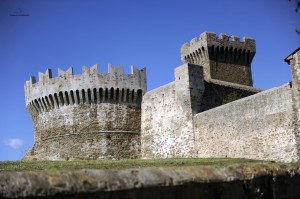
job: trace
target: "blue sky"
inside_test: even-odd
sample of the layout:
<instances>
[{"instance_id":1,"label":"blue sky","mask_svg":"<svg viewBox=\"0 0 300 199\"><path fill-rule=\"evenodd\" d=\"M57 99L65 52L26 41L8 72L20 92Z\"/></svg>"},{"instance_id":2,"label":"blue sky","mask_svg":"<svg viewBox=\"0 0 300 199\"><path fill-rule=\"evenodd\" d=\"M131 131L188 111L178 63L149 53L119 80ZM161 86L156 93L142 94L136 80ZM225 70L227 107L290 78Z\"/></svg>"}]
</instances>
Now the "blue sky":
<instances>
[{"instance_id":1,"label":"blue sky","mask_svg":"<svg viewBox=\"0 0 300 199\"><path fill-rule=\"evenodd\" d=\"M48 68L52 68L53 76L57 76L57 68L66 69L73 65L75 74L81 73L82 65L92 66L97 63L99 68L99 72L107 72L107 64L123 65L126 73L130 73L130 66L134 65L139 68L147 66L148 91L172 81L174 68L181 65L180 54L180 46L205 31L211 31L218 34L225 33L229 35L247 36L256 38L257 52L252 64L252 70L255 87L266 89L278 86L291 81L289 66L282 60L299 46L300 38L295 32L295 28L300 26L300 13L295 13L295 3L287 0L225 0L128 0L85 0L0 0L0 89L1 93L0 102L0 160L19 160L33 144L33 124L29 115L26 111L24 95L24 83L32 75L38 77L38 72L44 72ZM9 16L14 14L24 14L30 16Z\"/></svg>"}]
</instances>

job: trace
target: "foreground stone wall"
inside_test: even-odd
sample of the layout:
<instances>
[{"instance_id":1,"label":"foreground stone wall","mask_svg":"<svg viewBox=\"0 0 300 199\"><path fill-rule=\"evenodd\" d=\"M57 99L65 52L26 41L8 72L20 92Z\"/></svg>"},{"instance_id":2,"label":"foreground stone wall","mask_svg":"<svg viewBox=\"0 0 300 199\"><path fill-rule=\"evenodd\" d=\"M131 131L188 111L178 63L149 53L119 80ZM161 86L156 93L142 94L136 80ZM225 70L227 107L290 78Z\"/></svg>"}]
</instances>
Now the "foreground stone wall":
<instances>
[{"instance_id":1,"label":"foreground stone wall","mask_svg":"<svg viewBox=\"0 0 300 199\"><path fill-rule=\"evenodd\" d=\"M198 150L198 157L237 157L257 159L272 160L290 162L288 161L298 160L299 154L299 136L296 128L297 124L297 112L294 108L294 99L291 86L289 84L269 90L260 93L198 114L194 116L195 143Z\"/></svg>"},{"instance_id":2,"label":"foreground stone wall","mask_svg":"<svg viewBox=\"0 0 300 199\"><path fill-rule=\"evenodd\" d=\"M155 158L178 157L195 157L193 125L193 112L200 112L200 103L204 87L203 69L201 66L189 64L185 64L175 69L175 81L145 94L143 98L142 109L142 122L141 127L142 131L141 138L141 149L143 158Z\"/></svg>"},{"instance_id":3,"label":"foreground stone wall","mask_svg":"<svg viewBox=\"0 0 300 199\"><path fill-rule=\"evenodd\" d=\"M228 168L198 167L149 168L118 170L100 170L84 169L86 170L61 171L11 172L0 172L0 198L45 198L72 199L76 198L103 199L119 199L123 198L138 199L170 199L179 198L192 199L197 198L201 199L238 198L300 198L300 173L298 167L285 165L259 164L247 165Z\"/></svg>"}]
</instances>

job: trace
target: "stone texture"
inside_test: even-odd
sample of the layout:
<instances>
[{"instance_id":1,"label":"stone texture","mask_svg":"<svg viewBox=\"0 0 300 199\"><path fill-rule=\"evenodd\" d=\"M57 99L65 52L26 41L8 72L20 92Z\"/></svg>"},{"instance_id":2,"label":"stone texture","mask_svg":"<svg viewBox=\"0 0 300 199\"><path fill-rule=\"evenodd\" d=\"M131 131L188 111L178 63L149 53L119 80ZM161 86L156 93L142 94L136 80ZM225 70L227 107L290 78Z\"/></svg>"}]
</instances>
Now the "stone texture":
<instances>
[{"instance_id":1,"label":"stone texture","mask_svg":"<svg viewBox=\"0 0 300 199\"><path fill-rule=\"evenodd\" d=\"M51 171L21 172L0 172L0 198L36 198L36 197L49 198L153 198L234 198L299 198L300 172L298 167L283 165L252 164L251 165L228 168L196 167L151 168L118 170L92 170L88 169L69 171L59 171L55 170Z\"/></svg>"},{"instance_id":2,"label":"stone texture","mask_svg":"<svg viewBox=\"0 0 300 199\"><path fill-rule=\"evenodd\" d=\"M194 116L194 121L195 139L198 152L198 157L238 157L282 161L295 161L299 159L299 143L298 134L294 127L296 120L295 113L293 106L292 90L289 84L283 86L262 92L207 111Z\"/></svg>"},{"instance_id":3,"label":"stone texture","mask_svg":"<svg viewBox=\"0 0 300 199\"><path fill-rule=\"evenodd\" d=\"M218 38L215 33L209 32L204 32L197 38L193 38L190 43L185 43L181 48L181 58L184 63L188 63L200 65L204 66L204 74L206 79L216 79L224 81L231 82L244 85L252 86L253 84L251 70L251 63L256 51L256 47L255 40L251 38L244 37L241 43L238 36L232 36L230 37L224 34L220 34Z\"/></svg>"},{"instance_id":4,"label":"stone texture","mask_svg":"<svg viewBox=\"0 0 300 199\"><path fill-rule=\"evenodd\" d=\"M140 133L116 132L109 132L95 132L65 135L54 137L50 139L44 141L30 149L24 157L23 160L84 160L107 159L122 159L126 158L131 159L140 157Z\"/></svg>"},{"instance_id":5,"label":"stone texture","mask_svg":"<svg viewBox=\"0 0 300 199\"><path fill-rule=\"evenodd\" d=\"M111 159L132 158L139 157L140 153L141 104L142 96L146 91L146 84L145 69L139 70L132 66L132 74L123 74L123 68L109 65L109 74L98 74L97 64L91 68L83 67L83 74L74 76L72 68L65 72L59 69L59 77L53 79L49 68L45 74L39 73L39 82L34 82L34 78L26 82L25 89L27 109L30 114L34 124L34 132L35 144L33 148L25 155L24 159L55 160L78 159L102 159L107 158Z\"/></svg>"},{"instance_id":6,"label":"stone texture","mask_svg":"<svg viewBox=\"0 0 300 199\"><path fill-rule=\"evenodd\" d=\"M142 127L141 141L142 145L141 149L142 153L142 157L146 158L171 157L195 157L194 141L193 124L192 120L193 112L200 112L200 105L201 97L204 87L203 74L202 67L190 64L185 64L175 69L175 81L169 84L147 93L143 98L142 108L143 112L142 117Z\"/></svg>"},{"instance_id":7,"label":"stone texture","mask_svg":"<svg viewBox=\"0 0 300 199\"><path fill-rule=\"evenodd\" d=\"M300 49L296 50L285 59L291 66L293 81L289 84L262 92L258 89L252 87L251 63L256 51L255 39L245 38L241 41L238 36L228 36L222 33L218 38L215 33L205 32L198 38L193 38L189 44L184 44L181 48L181 57L184 64L175 69L175 81L146 93L146 70L133 67L131 74L123 74L123 66L115 67L110 64L108 74L98 74L97 64L89 68L84 65L82 74L74 76L72 68L65 71L59 69L57 78L52 78L51 70L39 74L39 83L32 77L25 83L25 95L27 109L33 119L34 125L35 145L26 155L23 159L99 159L108 158L112 159L131 158L210 157L235 157L283 161L287 162L299 160L300 154L300 68ZM241 99L222 106L223 100L233 93Z\"/></svg>"},{"instance_id":8,"label":"stone texture","mask_svg":"<svg viewBox=\"0 0 300 199\"><path fill-rule=\"evenodd\" d=\"M175 82L149 92L144 96L142 106L142 116L141 149L143 158L172 157L236 157L290 162L299 160L300 154L300 120L299 67L300 53L299 49L290 55L288 60L291 65L293 77L293 82L279 87L262 92L245 84L233 81L226 82L219 79L208 78L205 63L195 62L203 65L204 72L196 77L190 75L188 79L189 84L176 87L176 81L180 82L178 78L185 71L180 70L184 66L178 67L180 73L175 74ZM240 43L235 36L231 41L223 41L224 35L216 40L214 33L203 33L199 39L193 39L190 44L182 46L182 53L191 53L197 50L200 45L213 41L214 45L221 44L225 46L232 43L238 47L245 47L251 52L255 50L255 40L247 39ZM235 92L245 98L220 106L223 99L231 92ZM200 59L183 56L183 61L192 62ZM197 92L193 87L194 81L203 86ZM189 96L189 94L184 94L183 90L198 97L194 98L185 98L181 96ZM235 75L241 74L239 70L232 70ZM191 102L198 106L190 106ZM205 57L209 59L209 53ZM197 68L203 68L199 64ZM198 65L193 65L196 69ZM244 78L243 74L240 78Z\"/></svg>"},{"instance_id":9,"label":"stone texture","mask_svg":"<svg viewBox=\"0 0 300 199\"><path fill-rule=\"evenodd\" d=\"M201 112L217 107L223 105L223 100L225 99L231 94L235 93L239 98L243 98L257 93L261 92L262 90L251 87L233 83L226 82L218 80L211 79L209 80L204 82L205 88L201 102Z\"/></svg>"}]
</instances>

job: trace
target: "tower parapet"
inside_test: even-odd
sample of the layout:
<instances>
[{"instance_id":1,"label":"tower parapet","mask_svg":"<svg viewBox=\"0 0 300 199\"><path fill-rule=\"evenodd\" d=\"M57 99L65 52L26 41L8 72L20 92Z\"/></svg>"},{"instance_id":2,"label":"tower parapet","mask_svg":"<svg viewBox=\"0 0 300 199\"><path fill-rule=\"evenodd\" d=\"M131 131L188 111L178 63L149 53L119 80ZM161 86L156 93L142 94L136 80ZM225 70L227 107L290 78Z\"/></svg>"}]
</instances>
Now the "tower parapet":
<instances>
[{"instance_id":1,"label":"tower parapet","mask_svg":"<svg viewBox=\"0 0 300 199\"><path fill-rule=\"evenodd\" d=\"M32 76L29 81L26 81L25 88L26 106L29 110L30 114L33 114L68 105L107 103L114 103L131 104L129 105L140 107L142 95L146 92L146 68L139 70L133 66L131 66L131 74L123 74L123 66L115 67L109 63L108 69L109 73L105 74L98 73L98 66L95 65L90 68L83 66L81 75L73 75L73 69L71 66L66 72L58 68L58 77L52 79L52 72L48 68L44 74L39 71L39 82L36 82L36 78Z\"/></svg>"},{"instance_id":2,"label":"tower parapet","mask_svg":"<svg viewBox=\"0 0 300 199\"><path fill-rule=\"evenodd\" d=\"M199 38L194 38L188 43L183 44L181 48L181 58L184 63L189 63L204 66L205 79L216 79L240 84L249 86L253 85L251 70L251 63L254 57L256 50L256 44L254 39L245 36L241 42L239 37L234 35L230 37L228 35L221 33L218 38L215 33L209 32L203 32Z\"/></svg>"},{"instance_id":3,"label":"tower parapet","mask_svg":"<svg viewBox=\"0 0 300 199\"><path fill-rule=\"evenodd\" d=\"M133 66L131 68L131 74L124 74L123 70L123 66L116 67L109 65L107 74L98 73L98 66L95 65L90 68L83 66L82 70L82 74L74 75L72 67L65 71L58 69L58 77L52 78L52 72L48 68L45 73L39 73L39 82L33 76L25 84L25 96L27 109L33 119L34 127L35 145L32 150L31 154L25 155L29 158L46 159L101 159L108 158L112 159L129 158L134 158L138 157L140 148L141 104L143 95L146 91L146 68L139 70Z\"/></svg>"}]
</instances>

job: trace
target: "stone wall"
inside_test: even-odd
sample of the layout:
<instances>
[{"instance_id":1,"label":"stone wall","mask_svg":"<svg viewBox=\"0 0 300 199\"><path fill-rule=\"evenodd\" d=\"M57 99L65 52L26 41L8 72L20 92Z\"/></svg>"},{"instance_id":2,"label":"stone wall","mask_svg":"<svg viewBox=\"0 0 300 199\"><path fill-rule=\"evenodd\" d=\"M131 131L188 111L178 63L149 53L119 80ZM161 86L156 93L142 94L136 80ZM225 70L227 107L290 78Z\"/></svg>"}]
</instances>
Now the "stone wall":
<instances>
[{"instance_id":1,"label":"stone wall","mask_svg":"<svg viewBox=\"0 0 300 199\"><path fill-rule=\"evenodd\" d=\"M219 60L214 60L210 61L210 70L211 78L214 79L230 82L233 82L237 84L252 86L253 84L251 68L250 66L240 65L241 64L230 63Z\"/></svg>"},{"instance_id":2,"label":"stone wall","mask_svg":"<svg viewBox=\"0 0 300 199\"><path fill-rule=\"evenodd\" d=\"M241 85L233 83L226 82L218 80L211 79L207 81L205 81L205 90L203 94L203 97L201 101L201 112L220 106L224 104L224 100L229 100L231 95L232 97L234 94L237 98L235 99L240 99L257 93L263 91L259 89L258 89L248 86Z\"/></svg>"},{"instance_id":3,"label":"stone wall","mask_svg":"<svg viewBox=\"0 0 300 199\"><path fill-rule=\"evenodd\" d=\"M0 172L0 198L25 198L30 199L37 198L50 199L48 198L67 199L80 199L84 198L93 199L169 199L193 199L197 198L201 199L256 198L289 198L293 199L300 198L300 176L299 165L273 164L268 163L260 164L249 163L245 165L226 167L199 166L181 167L155 168L135 168L119 170L100 170L92 169L70 170L32 171L14 172Z\"/></svg>"},{"instance_id":4,"label":"stone wall","mask_svg":"<svg viewBox=\"0 0 300 199\"><path fill-rule=\"evenodd\" d=\"M299 137L298 132L295 128L297 125L297 112L294 108L294 99L291 86L288 84L283 86L265 91L257 94L195 115L194 119L195 141L198 157L236 157L258 159L282 161L290 162L288 161L298 160L299 154Z\"/></svg>"},{"instance_id":5,"label":"stone wall","mask_svg":"<svg viewBox=\"0 0 300 199\"><path fill-rule=\"evenodd\" d=\"M25 89L25 94L26 106L32 105L32 109L37 109L38 113L41 110L47 110L54 107L58 107L71 102L78 104L89 100L93 102L95 97L97 102L99 102L103 96L104 97L116 99L117 95L119 98L117 99L129 102L130 97L126 95L133 95L132 92L136 95L138 90L142 90L143 94L146 92L146 69L144 68L140 70L136 69L133 65L131 68L131 74L123 74L123 66L115 67L109 64L108 73L98 73L98 66L95 65L90 68L83 66L82 70L82 74L74 75L72 67L67 70L66 72L58 69L58 77L53 78L51 70L48 68L45 74L39 72L39 81L36 83L36 79L33 75L28 82L27 80L24 87Z\"/></svg>"},{"instance_id":6,"label":"stone wall","mask_svg":"<svg viewBox=\"0 0 300 199\"><path fill-rule=\"evenodd\" d=\"M115 67L109 65L108 74L98 74L97 64L90 68L83 66L83 73L79 75L74 75L71 67L66 72L58 70L59 77L52 78L51 70L48 69L45 74L39 72L39 82L35 82L35 78L31 77L25 84L25 91L26 107L32 118L34 125L34 131L35 145L26 155L24 159L54 160L69 159L99 159L108 158L112 159L131 158L137 158L140 154L141 103L143 94L146 92L146 73L145 69L139 70L132 66L132 74L123 74L123 66Z\"/></svg>"},{"instance_id":7,"label":"stone wall","mask_svg":"<svg viewBox=\"0 0 300 199\"><path fill-rule=\"evenodd\" d=\"M70 106L64 106L57 109L53 109L39 114L33 117L35 137L35 145L33 151L33 156L38 159L64 159L68 157L71 159L103 159L107 154L107 158L119 159L120 158L131 158L139 156L141 116L141 109L122 104L103 103L99 104L82 104Z\"/></svg>"},{"instance_id":8,"label":"stone wall","mask_svg":"<svg viewBox=\"0 0 300 199\"><path fill-rule=\"evenodd\" d=\"M185 64L175 69L175 81L145 94L143 98L142 109L142 120L141 149L143 158L156 158L179 157L195 157L194 143L193 122L193 113L200 112L200 103L204 87L203 69L201 66L189 64Z\"/></svg>"},{"instance_id":9,"label":"stone wall","mask_svg":"<svg viewBox=\"0 0 300 199\"><path fill-rule=\"evenodd\" d=\"M75 133L58 136L45 140L31 148L26 154L22 160L79 160L114 159L125 159L140 158L140 133L130 132L132 133L126 132L128 133L114 131L116 132L84 132L76 134Z\"/></svg>"},{"instance_id":10,"label":"stone wall","mask_svg":"<svg viewBox=\"0 0 300 199\"><path fill-rule=\"evenodd\" d=\"M181 48L181 58L184 63L188 63L200 65L204 66L204 71L205 79L215 79L249 86L253 85L251 70L251 63L254 57L256 50L256 44L254 39L245 36L241 42L238 36L233 35L230 37L227 35L222 33L217 37L215 33L209 32L204 32L198 37L194 38L188 43L183 44Z\"/></svg>"}]
</instances>

